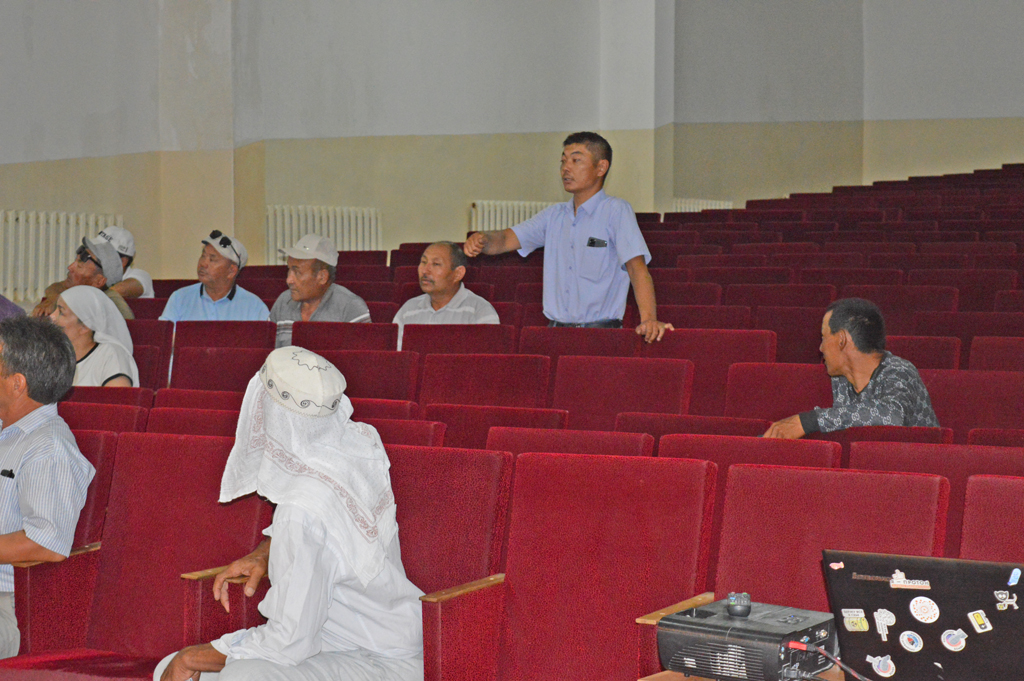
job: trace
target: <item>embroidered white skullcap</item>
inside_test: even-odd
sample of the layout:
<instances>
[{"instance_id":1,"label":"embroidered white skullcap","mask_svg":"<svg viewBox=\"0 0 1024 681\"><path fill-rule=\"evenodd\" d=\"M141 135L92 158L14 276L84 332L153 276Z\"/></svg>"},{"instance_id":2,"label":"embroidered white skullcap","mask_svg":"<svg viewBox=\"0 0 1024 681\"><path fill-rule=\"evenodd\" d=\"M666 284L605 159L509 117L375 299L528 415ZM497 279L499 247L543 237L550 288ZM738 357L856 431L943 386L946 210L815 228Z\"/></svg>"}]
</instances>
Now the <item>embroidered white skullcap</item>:
<instances>
[{"instance_id":1,"label":"embroidered white skullcap","mask_svg":"<svg viewBox=\"0 0 1024 681\"><path fill-rule=\"evenodd\" d=\"M330 415L337 410L347 385L344 377L336 367L319 355L297 346L287 346L271 351L260 371L259 376L266 390L277 403L294 412L315 417Z\"/></svg>"}]
</instances>

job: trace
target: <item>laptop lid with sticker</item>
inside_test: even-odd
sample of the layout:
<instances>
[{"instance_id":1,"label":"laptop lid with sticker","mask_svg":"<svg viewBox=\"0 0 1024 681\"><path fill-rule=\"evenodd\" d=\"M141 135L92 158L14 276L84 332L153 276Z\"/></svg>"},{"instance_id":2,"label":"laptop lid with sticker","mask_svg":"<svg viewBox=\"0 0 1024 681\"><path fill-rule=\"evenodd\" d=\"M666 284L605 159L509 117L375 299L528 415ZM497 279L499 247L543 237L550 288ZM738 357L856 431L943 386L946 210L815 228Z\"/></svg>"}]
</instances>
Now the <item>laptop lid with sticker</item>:
<instances>
[{"instance_id":1,"label":"laptop lid with sticker","mask_svg":"<svg viewBox=\"0 0 1024 681\"><path fill-rule=\"evenodd\" d=\"M1024 587L1020 582L1024 565L951 559L824 550L823 567L830 604L836 621L842 661L869 679L931 679L947 681L987 681L995 679L1024 678Z\"/></svg>"}]
</instances>

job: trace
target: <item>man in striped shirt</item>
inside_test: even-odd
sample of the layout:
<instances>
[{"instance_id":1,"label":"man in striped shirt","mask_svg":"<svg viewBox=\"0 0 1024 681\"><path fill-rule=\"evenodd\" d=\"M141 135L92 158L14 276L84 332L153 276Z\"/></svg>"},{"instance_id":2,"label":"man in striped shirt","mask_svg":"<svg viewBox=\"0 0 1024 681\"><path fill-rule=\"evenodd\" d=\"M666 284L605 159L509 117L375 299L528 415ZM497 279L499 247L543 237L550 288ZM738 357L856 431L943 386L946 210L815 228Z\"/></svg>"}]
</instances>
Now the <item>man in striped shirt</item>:
<instances>
[{"instance_id":1,"label":"man in striped shirt","mask_svg":"<svg viewBox=\"0 0 1024 681\"><path fill-rule=\"evenodd\" d=\"M467 289L461 282L466 275L467 257L459 246L451 242L436 242L424 250L418 270L419 282L423 294L408 301L399 309L392 322L399 325L398 349L401 349L403 331L406 324L500 324L497 313L489 302Z\"/></svg>"},{"instance_id":2,"label":"man in striped shirt","mask_svg":"<svg viewBox=\"0 0 1024 681\"><path fill-rule=\"evenodd\" d=\"M57 412L57 403L70 390L75 370L75 352L66 335L47 318L13 317L0 321L0 658L18 654L20 637L14 610L14 576L12 564L37 561L60 562L69 555L79 514L85 502L87 489L95 472L93 467L82 455L69 428Z\"/></svg>"}]
</instances>

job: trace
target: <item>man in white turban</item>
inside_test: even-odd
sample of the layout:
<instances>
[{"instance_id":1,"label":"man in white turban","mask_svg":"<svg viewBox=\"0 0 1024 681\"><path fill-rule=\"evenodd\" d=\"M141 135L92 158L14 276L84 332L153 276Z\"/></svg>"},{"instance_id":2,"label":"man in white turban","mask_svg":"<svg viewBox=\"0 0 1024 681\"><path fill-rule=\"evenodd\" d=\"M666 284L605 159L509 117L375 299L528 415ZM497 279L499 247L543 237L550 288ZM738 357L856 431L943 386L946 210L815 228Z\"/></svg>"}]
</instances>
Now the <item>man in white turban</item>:
<instances>
[{"instance_id":1,"label":"man in white turban","mask_svg":"<svg viewBox=\"0 0 1024 681\"><path fill-rule=\"evenodd\" d=\"M421 591L407 579L401 560L395 504L388 471L389 462L378 434L369 425L351 422L352 405L344 394L346 383L341 373L321 356L290 345L272 352L246 390L233 447L223 475L220 502L226 502L255 491L277 505L272 525L263 532L270 537L251 554L233 563L215 580L214 595L226 603L226 578L242 575L251 576L245 591L250 594L265 571L273 584L258 609L269 621L261 626L230 633L210 643L186 648L164 659L153 674L156 681L182 681L202 677L203 681L238 679L249 681L403 680L423 679Z\"/></svg>"}]
</instances>

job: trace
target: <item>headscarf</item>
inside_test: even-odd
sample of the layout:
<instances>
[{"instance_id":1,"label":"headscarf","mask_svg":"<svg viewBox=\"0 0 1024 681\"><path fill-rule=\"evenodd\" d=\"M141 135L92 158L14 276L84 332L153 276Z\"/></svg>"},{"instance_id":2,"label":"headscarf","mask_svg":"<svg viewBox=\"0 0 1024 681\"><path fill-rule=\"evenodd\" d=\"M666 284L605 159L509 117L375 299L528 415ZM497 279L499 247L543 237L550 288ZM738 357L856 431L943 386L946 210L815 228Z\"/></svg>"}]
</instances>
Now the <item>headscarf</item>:
<instances>
[{"instance_id":1,"label":"headscarf","mask_svg":"<svg viewBox=\"0 0 1024 681\"><path fill-rule=\"evenodd\" d=\"M272 351L258 373L250 380L243 400L235 438L222 479L220 502L225 502L255 491L275 504L293 504L322 519L327 532L353 568L364 587L382 570L388 546L397 533L396 509L388 472L389 464L382 442L373 426L350 421L354 408L344 393L346 382L340 371L319 355L293 345Z\"/></svg>"},{"instance_id":2,"label":"headscarf","mask_svg":"<svg viewBox=\"0 0 1024 681\"><path fill-rule=\"evenodd\" d=\"M133 343L124 318L116 306L105 293L93 286L80 285L69 288L60 294L67 306L86 327L93 331L93 340L99 344L109 343L118 346L124 350L130 361L132 386L139 387L138 369L133 357Z\"/></svg>"}]
</instances>

